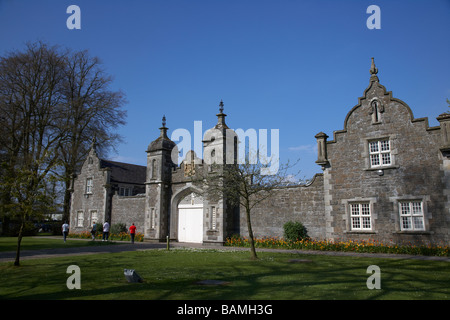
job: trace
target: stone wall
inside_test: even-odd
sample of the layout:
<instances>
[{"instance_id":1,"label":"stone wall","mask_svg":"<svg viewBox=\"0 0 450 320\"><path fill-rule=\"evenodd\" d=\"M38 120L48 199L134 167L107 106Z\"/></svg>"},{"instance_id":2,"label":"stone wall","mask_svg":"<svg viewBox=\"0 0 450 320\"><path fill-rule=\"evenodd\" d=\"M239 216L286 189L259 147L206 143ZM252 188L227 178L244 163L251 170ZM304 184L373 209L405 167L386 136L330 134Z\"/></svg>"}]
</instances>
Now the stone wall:
<instances>
[{"instance_id":1,"label":"stone wall","mask_svg":"<svg viewBox=\"0 0 450 320\"><path fill-rule=\"evenodd\" d=\"M137 228L137 232L144 233L145 219L144 220L145 204L145 195L129 196L121 196L115 195L112 199L112 212L111 225L121 223L125 224L129 228L133 222Z\"/></svg>"},{"instance_id":2,"label":"stone wall","mask_svg":"<svg viewBox=\"0 0 450 320\"><path fill-rule=\"evenodd\" d=\"M307 229L309 236L320 239L325 238L324 192L323 183L323 174L316 174L311 183L307 185L285 187L274 191L274 195L267 199L254 208L251 213L251 220L253 232L256 238L269 237L283 237L283 225L290 221L301 222ZM240 228L239 232L241 236L248 236L248 231L245 208L240 207Z\"/></svg>"}]
</instances>

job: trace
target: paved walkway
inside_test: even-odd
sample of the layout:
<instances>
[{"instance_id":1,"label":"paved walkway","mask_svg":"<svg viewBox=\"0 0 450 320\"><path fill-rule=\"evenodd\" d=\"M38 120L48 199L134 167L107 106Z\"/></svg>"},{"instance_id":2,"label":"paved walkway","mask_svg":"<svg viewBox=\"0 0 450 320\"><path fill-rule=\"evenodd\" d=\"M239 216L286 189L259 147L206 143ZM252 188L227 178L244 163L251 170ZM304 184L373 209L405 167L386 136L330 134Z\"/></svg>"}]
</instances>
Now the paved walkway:
<instances>
[{"instance_id":1,"label":"paved walkway","mask_svg":"<svg viewBox=\"0 0 450 320\"><path fill-rule=\"evenodd\" d=\"M45 258L79 255L105 253L112 253L130 251L138 251L156 249L166 249L166 243L158 242L135 242L135 243L115 241L115 245L75 247L35 250L22 250L20 256L21 260ZM425 260L442 261L450 262L450 257L423 256L407 255L383 254L344 252L318 251L308 250L295 250L273 249L257 249L258 252L279 252L300 254L319 255L344 256L382 258L411 259ZM249 248L218 246L210 246L201 244L170 242L170 248L196 248L211 249L249 251ZM15 259L15 251L9 252L0 252L0 262L13 262ZM76 240L84 241L81 238Z\"/></svg>"}]
</instances>

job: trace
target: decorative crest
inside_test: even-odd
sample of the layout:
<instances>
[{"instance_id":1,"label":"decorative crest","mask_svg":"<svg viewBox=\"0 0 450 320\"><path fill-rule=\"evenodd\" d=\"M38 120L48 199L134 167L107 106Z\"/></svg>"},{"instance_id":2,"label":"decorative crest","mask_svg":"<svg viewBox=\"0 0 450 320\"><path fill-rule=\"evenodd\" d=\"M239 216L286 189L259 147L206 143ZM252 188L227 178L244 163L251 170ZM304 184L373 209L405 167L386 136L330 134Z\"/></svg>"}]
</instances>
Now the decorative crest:
<instances>
[{"instance_id":1,"label":"decorative crest","mask_svg":"<svg viewBox=\"0 0 450 320\"><path fill-rule=\"evenodd\" d=\"M162 127L165 127L166 125L166 119L165 114L162 119Z\"/></svg>"},{"instance_id":2,"label":"decorative crest","mask_svg":"<svg viewBox=\"0 0 450 320\"><path fill-rule=\"evenodd\" d=\"M219 105L221 107L219 109L220 113L223 113L224 108L224 104L222 100L222 98Z\"/></svg>"}]
</instances>

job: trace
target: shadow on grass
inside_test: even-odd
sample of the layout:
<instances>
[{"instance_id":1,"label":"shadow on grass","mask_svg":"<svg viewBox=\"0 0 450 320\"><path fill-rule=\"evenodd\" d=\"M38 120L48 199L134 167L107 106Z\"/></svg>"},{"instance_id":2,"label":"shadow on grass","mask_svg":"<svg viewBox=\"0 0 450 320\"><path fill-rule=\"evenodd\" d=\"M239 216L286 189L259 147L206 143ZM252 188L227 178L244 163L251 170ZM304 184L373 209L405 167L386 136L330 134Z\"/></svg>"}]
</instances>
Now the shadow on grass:
<instances>
[{"instance_id":1,"label":"shadow on grass","mask_svg":"<svg viewBox=\"0 0 450 320\"><path fill-rule=\"evenodd\" d=\"M133 300L248 300L255 299L288 300L308 299L313 300L354 299L448 299L450 292L449 268L447 262L432 262L413 260L310 256L289 254L261 254L261 259L257 261L250 261L244 253L213 253L171 252L154 251L116 254L102 254L97 257L85 256L70 258L49 260L47 269L45 260L26 266L21 270L0 270L0 274L10 273L7 279L0 275L0 281L17 287L2 294L2 299L35 299L44 300L77 299L100 300L104 299ZM65 273L67 267L72 264L79 265L81 269L81 290L67 290L66 281L70 275ZM369 290L366 285L367 278L372 275L367 273L367 267L374 264L381 268L381 290ZM123 273L124 268L135 269L144 280L144 283L128 283ZM196 283L201 280L218 280L228 282L224 285L200 285ZM289 263L292 258L310 259L311 263ZM30 272L36 273L29 280Z\"/></svg>"}]
</instances>

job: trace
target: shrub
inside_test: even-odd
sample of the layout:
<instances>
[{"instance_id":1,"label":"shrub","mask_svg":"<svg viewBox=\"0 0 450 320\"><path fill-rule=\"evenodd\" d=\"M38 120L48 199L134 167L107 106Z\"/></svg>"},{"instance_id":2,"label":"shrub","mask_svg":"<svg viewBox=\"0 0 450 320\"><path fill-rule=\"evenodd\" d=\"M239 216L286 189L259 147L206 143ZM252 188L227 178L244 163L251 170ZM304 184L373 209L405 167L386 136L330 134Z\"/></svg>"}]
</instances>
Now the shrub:
<instances>
[{"instance_id":1,"label":"shrub","mask_svg":"<svg viewBox=\"0 0 450 320\"><path fill-rule=\"evenodd\" d=\"M53 235L62 235L62 222L58 222L57 221L49 223L50 225L51 230Z\"/></svg>"},{"instance_id":2,"label":"shrub","mask_svg":"<svg viewBox=\"0 0 450 320\"><path fill-rule=\"evenodd\" d=\"M5 235L10 236L17 237L19 233L20 229L20 223L18 222L10 222L7 229L5 227L4 233ZM29 221L25 222L23 231L22 236L34 236L36 235L38 230L36 226L32 223L32 222Z\"/></svg>"},{"instance_id":3,"label":"shrub","mask_svg":"<svg viewBox=\"0 0 450 320\"><path fill-rule=\"evenodd\" d=\"M284 229L284 238L289 241L295 241L309 238L307 234L307 230L305 226L300 222L294 222L290 221L286 223L285 223L283 227Z\"/></svg>"},{"instance_id":4,"label":"shrub","mask_svg":"<svg viewBox=\"0 0 450 320\"><path fill-rule=\"evenodd\" d=\"M112 224L110 231L111 234L116 234L125 233L127 232L127 228L125 224L123 223L117 223L113 225Z\"/></svg>"},{"instance_id":5,"label":"shrub","mask_svg":"<svg viewBox=\"0 0 450 320\"><path fill-rule=\"evenodd\" d=\"M129 233L121 232L117 234L113 233L110 234L109 239L111 241L130 241L130 237ZM85 232L73 233L69 233L68 238L85 239L91 239L91 233L87 231L83 231ZM138 232L135 236L135 242L143 242L144 240L144 234ZM100 232L101 233L97 233L96 238L98 240L102 240L102 233Z\"/></svg>"}]
</instances>

